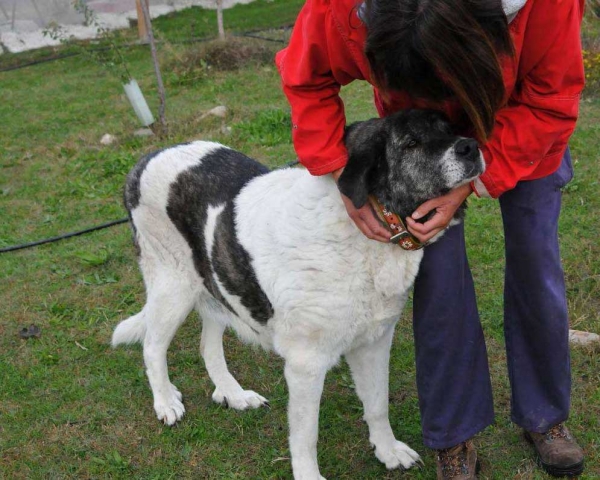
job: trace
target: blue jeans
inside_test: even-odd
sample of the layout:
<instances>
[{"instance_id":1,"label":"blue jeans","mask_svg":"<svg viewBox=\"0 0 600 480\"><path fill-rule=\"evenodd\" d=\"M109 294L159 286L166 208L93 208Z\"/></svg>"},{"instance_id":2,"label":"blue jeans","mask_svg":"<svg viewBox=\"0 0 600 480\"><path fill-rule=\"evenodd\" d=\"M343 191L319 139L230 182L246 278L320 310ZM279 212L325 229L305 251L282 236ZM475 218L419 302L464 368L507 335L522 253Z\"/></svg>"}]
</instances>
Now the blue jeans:
<instances>
[{"instance_id":1,"label":"blue jeans","mask_svg":"<svg viewBox=\"0 0 600 480\"><path fill-rule=\"evenodd\" d=\"M542 179L520 182L514 189L503 194L499 200L504 224L506 261L504 299L504 326L511 391L511 419L528 431L543 432L568 417L571 385L567 306L564 279L558 245L558 221L561 204L561 188L571 179L573 173L570 154L567 150L558 171ZM424 442L430 448L438 449L450 447L468 439L492 423L494 418L492 392L485 343L478 313L472 278L466 254L463 225L458 225L449 229L439 241L427 247L415 284L413 322L416 353L417 381Z\"/></svg>"}]
</instances>

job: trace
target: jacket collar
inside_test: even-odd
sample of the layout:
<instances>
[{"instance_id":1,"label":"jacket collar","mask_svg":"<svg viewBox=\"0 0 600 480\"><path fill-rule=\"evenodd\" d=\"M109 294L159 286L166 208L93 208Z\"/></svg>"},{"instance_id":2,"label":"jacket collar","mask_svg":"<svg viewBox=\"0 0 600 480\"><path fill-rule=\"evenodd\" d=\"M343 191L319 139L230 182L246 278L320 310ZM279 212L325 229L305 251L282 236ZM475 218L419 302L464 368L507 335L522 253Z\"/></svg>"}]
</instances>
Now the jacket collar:
<instances>
[{"instance_id":1,"label":"jacket collar","mask_svg":"<svg viewBox=\"0 0 600 480\"><path fill-rule=\"evenodd\" d=\"M502 0L503 9L507 17L509 23L515 18L517 14L525 5L527 0Z\"/></svg>"}]
</instances>

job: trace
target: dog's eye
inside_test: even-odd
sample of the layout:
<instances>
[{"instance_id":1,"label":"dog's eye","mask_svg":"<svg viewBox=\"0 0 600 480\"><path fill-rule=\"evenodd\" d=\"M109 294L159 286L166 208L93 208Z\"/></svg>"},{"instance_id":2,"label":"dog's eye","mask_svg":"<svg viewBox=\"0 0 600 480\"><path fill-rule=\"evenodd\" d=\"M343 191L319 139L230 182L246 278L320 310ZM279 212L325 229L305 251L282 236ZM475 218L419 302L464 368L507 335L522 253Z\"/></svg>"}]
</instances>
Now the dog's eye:
<instances>
[{"instance_id":1,"label":"dog's eye","mask_svg":"<svg viewBox=\"0 0 600 480\"><path fill-rule=\"evenodd\" d=\"M412 148L416 146L417 145L417 141L413 139L414 140L410 140L406 145L407 148Z\"/></svg>"}]
</instances>

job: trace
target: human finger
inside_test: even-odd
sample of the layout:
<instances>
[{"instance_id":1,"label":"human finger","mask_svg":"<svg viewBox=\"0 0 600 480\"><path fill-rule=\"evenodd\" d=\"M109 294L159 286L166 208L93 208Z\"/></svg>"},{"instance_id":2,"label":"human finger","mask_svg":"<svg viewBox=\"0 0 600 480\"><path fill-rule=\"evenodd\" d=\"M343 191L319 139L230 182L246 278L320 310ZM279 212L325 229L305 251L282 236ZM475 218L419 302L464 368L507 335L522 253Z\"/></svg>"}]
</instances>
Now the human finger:
<instances>
[{"instance_id":1,"label":"human finger","mask_svg":"<svg viewBox=\"0 0 600 480\"><path fill-rule=\"evenodd\" d=\"M375 217L373 212L369 205L365 205L359 209L355 208L351 200L342 194L343 201L348 214L359 229L367 238L373 239L387 244L391 235L386 229L381 226Z\"/></svg>"},{"instance_id":2,"label":"human finger","mask_svg":"<svg viewBox=\"0 0 600 480\"><path fill-rule=\"evenodd\" d=\"M417 220L424 217L443 203L443 197L439 197L427 201L422 204L411 214L411 218Z\"/></svg>"},{"instance_id":3,"label":"human finger","mask_svg":"<svg viewBox=\"0 0 600 480\"><path fill-rule=\"evenodd\" d=\"M436 214L428 221L424 223L420 223L408 217L406 221L408 230L415 236L427 236L434 232L436 233L446 228L450 220L445 218L445 216L438 214Z\"/></svg>"},{"instance_id":4,"label":"human finger","mask_svg":"<svg viewBox=\"0 0 600 480\"><path fill-rule=\"evenodd\" d=\"M360 217L375 236L385 239L386 243L391 237L391 233L385 228L381 224L377 219L372 209L369 205L365 205L365 206L358 210Z\"/></svg>"},{"instance_id":5,"label":"human finger","mask_svg":"<svg viewBox=\"0 0 600 480\"><path fill-rule=\"evenodd\" d=\"M413 233L413 236L418 239L420 243L424 244L428 242L437 235L441 232L445 230L444 228L440 228L431 231L427 234L423 234Z\"/></svg>"},{"instance_id":6,"label":"human finger","mask_svg":"<svg viewBox=\"0 0 600 480\"><path fill-rule=\"evenodd\" d=\"M382 235L380 231L373 230L363 219L359 217L353 218L351 217L354 222L359 229L367 238L378 241L382 243L389 243L389 236ZM384 233L388 233L385 231L384 229Z\"/></svg>"}]
</instances>

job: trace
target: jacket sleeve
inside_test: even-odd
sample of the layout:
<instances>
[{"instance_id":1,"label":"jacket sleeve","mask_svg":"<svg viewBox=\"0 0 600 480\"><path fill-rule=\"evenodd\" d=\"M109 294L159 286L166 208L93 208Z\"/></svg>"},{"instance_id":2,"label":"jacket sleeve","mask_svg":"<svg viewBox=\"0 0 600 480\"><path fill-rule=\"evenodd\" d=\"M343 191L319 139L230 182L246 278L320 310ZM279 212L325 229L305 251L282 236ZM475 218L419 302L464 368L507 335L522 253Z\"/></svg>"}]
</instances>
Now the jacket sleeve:
<instances>
[{"instance_id":1,"label":"jacket sleeve","mask_svg":"<svg viewBox=\"0 0 600 480\"><path fill-rule=\"evenodd\" d=\"M527 72L518 71L517 85L506 106L498 112L494 129L489 140L482 148L487 165L487 169L480 179L490 196L496 198L506 191L514 188L517 182L531 175L541 162L559 163L576 124L580 94L584 84L584 78L580 34L580 27L583 11L583 0L552 0L535 2L528 20L519 64L532 66Z\"/></svg>"},{"instance_id":2,"label":"jacket sleeve","mask_svg":"<svg viewBox=\"0 0 600 480\"><path fill-rule=\"evenodd\" d=\"M345 115L344 106L339 95L340 87L355 78L339 66L351 61L347 47L330 9L328 0L308 0L301 11L294 27L289 46L277 54L276 61L282 80L283 90L291 106L293 143L300 162L314 175L322 175L343 167L347 161L347 153L343 140L345 124Z\"/></svg>"}]
</instances>

